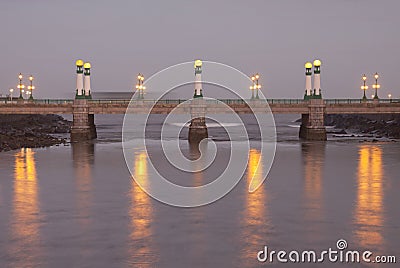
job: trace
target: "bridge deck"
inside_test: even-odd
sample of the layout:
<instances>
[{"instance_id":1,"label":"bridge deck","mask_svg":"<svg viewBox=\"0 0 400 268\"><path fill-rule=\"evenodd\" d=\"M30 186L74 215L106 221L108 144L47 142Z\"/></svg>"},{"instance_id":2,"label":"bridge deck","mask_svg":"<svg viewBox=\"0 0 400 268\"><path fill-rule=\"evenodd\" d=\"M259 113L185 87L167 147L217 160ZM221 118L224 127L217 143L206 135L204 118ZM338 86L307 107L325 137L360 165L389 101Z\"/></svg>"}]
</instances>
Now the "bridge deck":
<instances>
[{"instance_id":1,"label":"bridge deck","mask_svg":"<svg viewBox=\"0 0 400 268\"><path fill-rule=\"evenodd\" d=\"M400 100L382 100L378 103L370 102L363 102L358 99L327 99L325 101L327 114L368 114L391 113L400 113ZM36 100L32 102L17 103L16 101L0 103L0 114L72 114L73 110L73 100ZM308 113L308 102L300 99L270 99L267 100L272 113L283 114L304 114ZM124 114L131 100L89 100L89 113L94 114ZM167 114L186 100L161 100L152 108L152 113L159 114ZM230 107L237 113L251 113L251 111L244 101L240 100L231 99L229 100L220 100ZM152 100L141 100L135 102L131 107L131 112L136 113L146 112L156 102ZM218 113L224 111L223 106L214 101L207 101L207 109L209 113ZM265 111L265 103L259 102L254 102L254 111ZM181 110L185 113L189 111L189 105L181 105Z\"/></svg>"}]
</instances>

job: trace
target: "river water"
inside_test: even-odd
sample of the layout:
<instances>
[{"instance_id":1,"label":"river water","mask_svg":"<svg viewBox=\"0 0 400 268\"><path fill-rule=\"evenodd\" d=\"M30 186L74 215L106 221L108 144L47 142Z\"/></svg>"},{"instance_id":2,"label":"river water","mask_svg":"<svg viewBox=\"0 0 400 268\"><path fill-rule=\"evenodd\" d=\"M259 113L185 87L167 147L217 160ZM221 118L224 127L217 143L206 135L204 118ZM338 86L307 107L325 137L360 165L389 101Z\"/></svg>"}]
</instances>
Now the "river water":
<instances>
[{"instance_id":1,"label":"river water","mask_svg":"<svg viewBox=\"0 0 400 268\"><path fill-rule=\"evenodd\" d=\"M98 140L93 143L37 149L27 148L0 154L0 267L242 267L275 266L284 267L288 264L257 262L257 252L267 246L272 250L325 250L336 247L336 240L346 239L349 249L371 251L375 255L395 255L400 262L400 194L400 143L381 141L377 142L332 138L327 142L301 142L297 140L298 130L293 122L299 116L276 116L279 140L275 160L266 182L254 193L248 193L248 185L253 174L256 179L265 167L255 165L261 157L256 145L250 150L248 169L240 182L227 196L212 204L197 208L176 208L156 201L143 192L131 178L122 153L121 136L122 116L96 116ZM151 181L146 154L138 149L134 157L134 170L145 180ZM184 184L193 185L207 183L210 174L197 173L174 178ZM332 266L343 267L345 263L333 264L326 261L320 267ZM359 263L350 267L374 267L374 264ZM317 264L300 264L300 267L312 267ZM385 263L384 267L397 267ZM225 142L218 142L222 148Z\"/></svg>"}]
</instances>

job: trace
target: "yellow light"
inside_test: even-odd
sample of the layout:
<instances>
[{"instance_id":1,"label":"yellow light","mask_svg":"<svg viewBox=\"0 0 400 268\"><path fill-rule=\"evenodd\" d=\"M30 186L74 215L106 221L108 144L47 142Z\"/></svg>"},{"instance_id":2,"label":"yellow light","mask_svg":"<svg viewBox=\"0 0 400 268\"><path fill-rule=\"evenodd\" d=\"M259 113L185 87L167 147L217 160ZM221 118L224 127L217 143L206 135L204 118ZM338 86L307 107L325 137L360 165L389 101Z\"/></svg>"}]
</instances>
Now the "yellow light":
<instances>
[{"instance_id":1,"label":"yellow light","mask_svg":"<svg viewBox=\"0 0 400 268\"><path fill-rule=\"evenodd\" d=\"M379 78L379 74L377 73L375 73L374 78L377 79Z\"/></svg>"},{"instance_id":2,"label":"yellow light","mask_svg":"<svg viewBox=\"0 0 400 268\"><path fill-rule=\"evenodd\" d=\"M364 74L362 77L363 81L366 81L367 80L367 76Z\"/></svg>"},{"instance_id":3,"label":"yellow light","mask_svg":"<svg viewBox=\"0 0 400 268\"><path fill-rule=\"evenodd\" d=\"M253 80L254 82L255 78L254 75L253 77L252 75L251 80Z\"/></svg>"},{"instance_id":4,"label":"yellow light","mask_svg":"<svg viewBox=\"0 0 400 268\"><path fill-rule=\"evenodd\" d=\"M195 60L194 68L195 67L201 67L202 65L202 61L200 60Z\"/></svg>"},{"instance_id":5,"label":"yellow light","mask_svg":"<svg viewBox=\"0 0 400 268\"><path fill-rule=\"evenodd\" d=\"M315 67L317 67L321 66L321 61L317 59L317 61L316 59L313 63Z\"/></svg>"},{"instance_id":6,"label":"yellow light","mask_svg":"<svg viewBox=\"0 0 400 268\"><path fill-rule=\"evenodd\" d=\"M87 61L84 65L85 70L86 69L90 69L91 68L91 64L88 62Z\"/></svg>"},{"instance_id":7,"label":"yellow light","mask_svg":"<svg viewBox=\"0 0 400 268\"><path fill-rule=\"evenodd\" d=\"M147 89L145 88L147 87L143 86L143 90Z\"/></svg>"},{"instance_id":8,"label":"yellow light","mask_svg":"<svg viewBox=\"0 0 400 268\"><path fill-rule=\"evenodd\" d=\"M144 81L144 76L142 76L141 79L141 81Z\"/></svg>"},{"instance_id":9,"label":"yellow light","mask_svg":"<svg viewBox=\"0 0 400 268\"><path fill-rule=\"evenodd\" d=\"M81 67L85 64L84 63L83 60L79 59L76 61L76 66Z\"/></svg>"},{"instance_id":10,"label":"yellow light","mask_svg":"<svg viewBox=\"0 0 400 268\"><path fill-rule=\"evenodd\" d=\"M311 69L312 67L312 63L310 62L306 62L305 65L306 70L307 69Z\"/></svg>"},{"instance_id":11,"label":"yellow light","mask_svg":"<svg viewBox=\"0 0 400 268\"><path fill-rule=\"evenodd\" d=\"M136 85L136 89L140 86Z\"/></svg>"},{"instance_id":12,"label":"yellow light","mask_svg":"<svg viewBox=\"0 0 400 268\"><path fill-rule=\"evenodd\" d=\"M18 77L20 80L23 78L22 74L20 73Z\"/></svg>"},{"instance_id":13,"label":"yellow light","mask_svg":"<svg viewBox=\"0 0 400 268\"><path fill-rule=\"evenodd\" d=\"M29 78L30 81L33 81L34 79L35 78L31 75Z\"/></svg>"},{"instance_id":14,"label":"yellow light","mask_svg":"<svg viewBox=\"0 0 400 268\"><path fill-rule=\"evenodd\" d=\"M260 75L258 74L256 74L256 79L259 79Z\"/></svg>"},{"instance_id":15,"label":"yellow light","mask_svg":"<svg viewBox=\"0 0 400 268\"><path fill-rule=\"evenodd\" d=\"M388 94L388 97L391 98L393 96L390 94Z\"/></svg>"},{"instance_id":16,"label":"yellow light","mask_svg":"<svg viewBox=\"0 0 400 268\"><path fill-rule=\"evenodd\" d=\"M250 86L250 90L253 90L253 86Z\"/></svg>"}]
</instances>

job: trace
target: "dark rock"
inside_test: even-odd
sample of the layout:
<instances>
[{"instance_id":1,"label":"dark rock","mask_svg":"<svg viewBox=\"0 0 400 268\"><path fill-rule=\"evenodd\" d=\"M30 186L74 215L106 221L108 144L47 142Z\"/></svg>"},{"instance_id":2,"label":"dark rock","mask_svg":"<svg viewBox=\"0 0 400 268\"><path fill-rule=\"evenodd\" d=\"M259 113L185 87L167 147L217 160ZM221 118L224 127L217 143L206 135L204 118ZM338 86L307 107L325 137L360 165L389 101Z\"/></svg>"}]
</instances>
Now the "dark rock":
<instances>
[{"instance_id":1,"label":"dark rock","mask_svg":"<svg viewBox=\"0 0 400 268\"><path fill-rule=\"evenodd\" d=\"M69 133L72 122L66 120L62 117L58 115L0 115L0 151L6 151L26 147L35 148L52 146L57 144L66 143L66 140L53 137L49 134L62 133Z\"/></svg>"}]
</instances>

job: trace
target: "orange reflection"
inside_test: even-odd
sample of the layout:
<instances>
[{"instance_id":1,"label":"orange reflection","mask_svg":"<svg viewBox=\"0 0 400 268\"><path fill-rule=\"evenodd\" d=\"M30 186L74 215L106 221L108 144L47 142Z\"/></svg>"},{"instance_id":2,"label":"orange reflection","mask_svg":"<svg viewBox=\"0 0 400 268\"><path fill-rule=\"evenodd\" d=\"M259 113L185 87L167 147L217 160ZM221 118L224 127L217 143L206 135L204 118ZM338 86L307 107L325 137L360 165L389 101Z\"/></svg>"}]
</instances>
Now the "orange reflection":
<instances>
[{"instance_id":1,"label":"orange reflection","mask_svg":"<svg viewBox=\"0 0 400 268\"><path fill-rule=\"evenodd\" d=\"M254 253L265 244L266 234L270 226L267 211L267 200L265 190L263 186L259 187L256 191L252 193L248 192L250 183L253 181L253 185L258 185L263 179L263 164L260 151L256 149L251 149L249 153L249 159L247 171L247 182L245 185L246 194L245 207L243 218L243 233L242 237L245 241L245 247L242 253L241 259L245 262L251 262L254 258Z\"/></svg>"},{"instance_id":2,"label":"orange reflection","mask_svg":"<svg viewBox=\"0 0 400 268\"><path fill-rule=\"evenodd\" d=\"M86 227L90 227L90 208L92 204L92 181L91 166L93 165L94 153L94 143L73 143L72 146L73 162L75 173L75 181L78 195L76 200L78 208L78 212L79 216L78 220L82 226Z\"/></svg>"},{"instance_id":3,"label":"orange reflection","mask_svg":"<svg viewBox=\"0 0 400 268\"><path fill-rule=\"evenodd\" d=\"M152 224L153 218L153 209L150 197L139 186L132 178L131 209L130 213L132 230L130 237L133 244L131 248L133 249L129 254L132 260L131 264L136 265L140 265L140 267L153 267L155 260L153 234ZM148 170L148 161L146 152L140 152L134 156L134 178L139 181L139 183L145 187L150 187L150 184Z\"/></svg>"},{"instance_id":4,"label":"orange reflection","mask_svg":"<svg viewBox=\"0 0 400 268\"><path fill-rule=\"evenodd\" d=\"M34 152L29 148L24 148L15 154L14 183L14 195L13 206L12 225L11 223L13 240L15 241L15 249L13 249L13 255L17 252L19 264L16 266L25 267L33 267L39 265L39 240L40 242L39 223L38 190L36 168L34 156Z\"/></svg>"},{"instance_id":5,"label":"orange reflection","mask_svg":"<svg viewBox=\"0 0 400 268\"><path fill-rule=\"evenodd\" d=\"M304 177L305 181L304 186L304 191L307 204L306 205L306 218L314 220L321 220L323 208L322 199L322 179L323 163L325 151L325 144L319 143L303 143L302 148L304 163L303 161L304 171Z\"/></svg>"},{"instance_id":6,"label":"orange reflection","mask_svg":"<svg viewBox=\"0 0 400 268\"><path fill-rule=\"evenodd\" d=\"M383 241L382 231L383 221L383 191L382 182L383 178L382 155L382 149L378 146L362 145L359 150L358 181L357 203L355 210L354 221L357 226L357 230L355 232L356 239L362 247L367 247L375 245L382 245Z\"/></svg>"}]
</instances>

